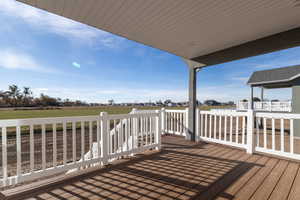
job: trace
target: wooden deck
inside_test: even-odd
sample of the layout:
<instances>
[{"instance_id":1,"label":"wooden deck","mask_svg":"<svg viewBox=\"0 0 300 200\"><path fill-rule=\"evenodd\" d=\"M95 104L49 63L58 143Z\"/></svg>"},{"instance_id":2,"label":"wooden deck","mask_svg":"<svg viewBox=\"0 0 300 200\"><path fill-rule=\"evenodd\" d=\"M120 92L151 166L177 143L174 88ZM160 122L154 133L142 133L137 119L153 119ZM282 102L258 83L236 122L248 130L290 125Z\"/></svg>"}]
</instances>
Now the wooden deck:
<instances>
[{"instance_id":1,"label":"wooden deck","mask_svg":"<svg viewBox=\"0 0 300 200\"><path fill-rule=\"evenodd\" d=\"M56 184L52 184L32 191L28 191L17 195L11 196L12 199L35 199L39 200L50 199L68 199L72 200L79 199L153 199L217 199L221 200L230 199L254 199L261 200L265 199L292 200L300 200L300 176L299 163L260 155L248 155L244 151L220 145L201 143L197 144L187 141L179 137L164 136L163 139L163 150L160 152L154 152L137 156L133 159L120 161L106 168L93 171L80 176L69 178Z\"/></svg>"}]
</instances>

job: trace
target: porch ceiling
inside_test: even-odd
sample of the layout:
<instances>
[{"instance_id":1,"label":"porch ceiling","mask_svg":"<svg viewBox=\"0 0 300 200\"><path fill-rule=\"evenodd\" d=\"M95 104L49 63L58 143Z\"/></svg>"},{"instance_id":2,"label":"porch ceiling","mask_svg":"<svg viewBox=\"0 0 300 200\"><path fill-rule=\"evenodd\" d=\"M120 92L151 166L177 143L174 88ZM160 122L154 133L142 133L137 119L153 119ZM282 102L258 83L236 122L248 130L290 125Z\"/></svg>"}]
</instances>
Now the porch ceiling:
<instances>
[{"instance_id":1,"label":"porch ceiling","mask_svg":"<svg viewBox=\"0 0 300 200\"><path fill-rule=\"evenodd\" d=\"M124 0L116 1L98 0L17 0L48 11L95 27L156 48L161 49L185 58L194 60L201 63L208 65L216 64L242 58L300 45L300 38L298 37L300 33L300 0L223 0L218 1L214 0Z\"/></svg>"}]
</instances>

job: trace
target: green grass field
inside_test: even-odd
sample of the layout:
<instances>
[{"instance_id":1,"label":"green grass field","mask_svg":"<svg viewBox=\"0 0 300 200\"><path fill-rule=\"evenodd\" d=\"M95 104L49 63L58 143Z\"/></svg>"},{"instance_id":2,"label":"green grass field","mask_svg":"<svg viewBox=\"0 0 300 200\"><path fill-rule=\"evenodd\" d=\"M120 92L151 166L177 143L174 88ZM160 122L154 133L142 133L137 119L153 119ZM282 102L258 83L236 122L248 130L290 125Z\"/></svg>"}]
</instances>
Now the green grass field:
<instances>
[{"instance_id":1,"label":"green grass field","mask_svg":"<svg viewBox=\"0 0 300 200\"><path fill-rule=\"evenodd\" d=\"M132 109L134 107L114 106L110 107L106 106L104 107L80 107L66 108L47 110L4 110L0 111L0 119L13 119L34 118L56 117L74 116L78 116L97 115L101 113L99 112L108 112L108 114L124 114L129 113ZM213 108L224 108L224 106L217 106L213 107L209 106L201 106L201 108L199 109L205 110L209 110ZM160 109L162 108L156 107L135 107L138 109ZM169 109L184 109L184 107L169 107L171 108L166 108Z\"/></svg>"}]
</instances>

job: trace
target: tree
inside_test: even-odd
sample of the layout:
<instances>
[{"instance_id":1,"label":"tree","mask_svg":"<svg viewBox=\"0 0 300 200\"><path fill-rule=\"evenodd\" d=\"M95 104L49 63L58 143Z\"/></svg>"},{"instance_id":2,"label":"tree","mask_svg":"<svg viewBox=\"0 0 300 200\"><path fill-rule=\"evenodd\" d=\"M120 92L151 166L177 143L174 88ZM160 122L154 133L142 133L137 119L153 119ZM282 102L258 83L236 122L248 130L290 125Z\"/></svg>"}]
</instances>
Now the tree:
<instances>
[{"instance_id":1,"label":"tree","mask_svg":"<svg viewBox=\"0 0 300 200\"><path fill-rule=\"evenodd\" d=\"M164 105L168 105L168 104L172 103L172 100L168 99L164 101Z\"/></svg>"},{"instance_id":2,"label":"tree","mask_svg":"<svg viewBox=\"0 0 300 200\"><path fill-rule=\"evenodd\" d=\"M260 102L261 101L260 98L256 97L254 97L253 100L255 102Z\"/></svg>"},{"instance_id":3,"label":"tree","mask_svg":"<svg viewBox=\"0 0 300 200\"><path fill-rule=\"evenodd\" d=\"M9 91L8 91L10 98L11 96L11 100L10 104L14 105L12 106L17 106L19 102L17 102L21 99L20 96L21 98L20 90L17 85L10 85L9 87Z\"/></svg>"},{"instance_id":4,"label":"tree","mask_svg":"<svg viewBox=\"0 0 300 200\"><path fill-rule=\"evenodd\" d=\"M206 105L211 106L216 106L221 104L221 103L215 100L207 100L203 103Z\"/></svg>"},{"instance_id":5,"label":"tree","mask_svg":"<svg viewBox=\"0 0 300 200\"><path fill-rule=\"evenodd\" d=\"M24 87L23 90L23 100L24 106L29 106L32 99L32 92L29 87Z\"/></svg>"}]
</instances>

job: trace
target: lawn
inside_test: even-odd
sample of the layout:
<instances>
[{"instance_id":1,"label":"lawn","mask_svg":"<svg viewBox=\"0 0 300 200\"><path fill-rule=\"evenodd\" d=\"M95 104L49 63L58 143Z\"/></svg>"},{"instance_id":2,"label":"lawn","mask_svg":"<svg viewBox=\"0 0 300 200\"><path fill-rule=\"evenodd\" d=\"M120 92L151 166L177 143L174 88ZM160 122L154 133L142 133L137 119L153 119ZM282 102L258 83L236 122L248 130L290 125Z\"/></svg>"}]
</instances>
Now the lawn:
<instances>
[{"instance_id":1,"label":"lawn","mask_svg":"<svg viewBox=\"0 0 300 200\"><path fill-rule=\"evenodd\" d=\"M34 118L56 117L74 116L78 116L97 115L101 113L99 112L106 112L109 114L125 114L130 112L131 111L133 107L117 106L106 106L104 107L71 107L73 108L69 107L59 109L43 110L1 110L0 113L0 119L13 119ZM200 110L209 110L213 108L224 108L224 106L214 106L216 107L208 106L201 106ZM156 107L137 107L137 109L160 109L162 108ZM169 107L171 108L166 108L169 109L184 109L184 107Z\"/></svg>"}]
</instances>

